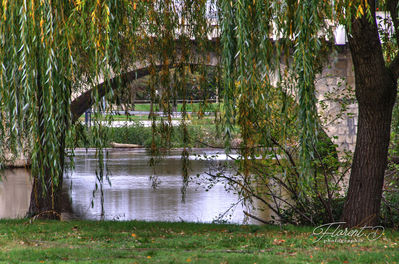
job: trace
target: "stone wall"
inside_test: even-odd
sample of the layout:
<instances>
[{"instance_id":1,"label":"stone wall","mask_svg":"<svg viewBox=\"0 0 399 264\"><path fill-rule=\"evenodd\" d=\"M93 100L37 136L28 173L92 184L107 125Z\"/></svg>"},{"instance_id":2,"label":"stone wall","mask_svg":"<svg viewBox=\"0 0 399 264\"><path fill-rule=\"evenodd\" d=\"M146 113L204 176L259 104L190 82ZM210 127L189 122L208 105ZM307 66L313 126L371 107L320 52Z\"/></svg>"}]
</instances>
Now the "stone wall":
<instances>
[{"instance_id":1,"label":"stone wall","mask_svg":"<svg viewBox=\"0 0 399 264\"><path fill-rule=\"evenodd\" d=\"M354 151L356 139L357 123L358 110L354 92L355 84L355 80L351 55L348 46L339 46L336 53L330 54L328 61L323 68L322 73L317 76L316 87L316 95L319 102L318 107L319 114L323 127L328 135L337 146L337 150L342 153L342 151Z\"/></svg>"}]
</instances>

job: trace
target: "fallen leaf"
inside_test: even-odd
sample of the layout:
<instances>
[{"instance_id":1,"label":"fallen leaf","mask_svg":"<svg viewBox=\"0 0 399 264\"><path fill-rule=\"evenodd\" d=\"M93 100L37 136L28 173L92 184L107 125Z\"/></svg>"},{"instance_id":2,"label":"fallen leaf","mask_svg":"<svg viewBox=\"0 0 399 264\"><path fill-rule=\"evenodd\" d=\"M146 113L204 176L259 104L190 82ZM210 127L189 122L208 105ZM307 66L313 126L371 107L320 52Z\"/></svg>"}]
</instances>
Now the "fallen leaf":
<instances>
[{"instance_id":1,"label":"fallen leaf","mask_svg":"<svg viewBox=\"0 0 399 264\"><path fill-rule=\"evenodd\" d=\"M274 239L273 244L276 245L280 245L286 241L282 239Z\"/></svg>"}]
</instances>

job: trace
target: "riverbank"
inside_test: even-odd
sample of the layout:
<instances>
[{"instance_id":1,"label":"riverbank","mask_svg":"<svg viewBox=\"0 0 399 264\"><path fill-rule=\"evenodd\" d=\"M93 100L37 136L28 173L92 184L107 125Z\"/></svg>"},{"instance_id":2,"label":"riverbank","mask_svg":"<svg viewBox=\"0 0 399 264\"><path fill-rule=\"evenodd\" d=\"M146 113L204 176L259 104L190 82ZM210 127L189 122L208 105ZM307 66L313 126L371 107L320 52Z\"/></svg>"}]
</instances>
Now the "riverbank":
<instances>
[{"instance_id":1,"label":"riverbank","mask_svg":"<svg viewBox=\"0 0 399 264\"><path fill-rule=\"evenodd\" d=\"M55 262L130 263L310 263L395 263L399 262L399 231L385 230L384 235L374 241L366 241L359 243L325 243L321 241L315 243L316 237L312 234L314 227L297 227L289 226L280 228L276 226L228 225L132 221L126 222L113 222L75 221L67 222L45 221L13 220L0 220L0 262L19 263L24 261L40 263Z\"/></svg>"},{"instance_id":2,"label":"riverbank","mask_svg":"<svg viewBox=\"0 0 399 264\"><path fill-rule=\"evenodd\" d=\"M185 146L193 148L201 148L209 146L223 148L224 142L221 125L218 125L213 118L206 118L200 119L192 118L187 124L187 142L184 142L184 133L179 120L173 120L175 126L170 130L169 147L176 148L180 148ZM157 126L154 135L151 127L146 126L141 122L152 122L148 120L129 120L125 121L114 121L119 123L115 126L103 126L104 142L106 147L110 147L110 143L114 142L122 144L135 144L147 147L150 147L154 138L157 145L161 147L166 147L167 135L165 127ZM96 138L93 134L93 127L87 127L81 124L75 126L74 134L75 141L73 147L82 148L91 148L96 146L94 139ZM232 146L235 147L241 142L239 138L239 131L238 128L232 132Z\"/></svg>"}]
</instances>

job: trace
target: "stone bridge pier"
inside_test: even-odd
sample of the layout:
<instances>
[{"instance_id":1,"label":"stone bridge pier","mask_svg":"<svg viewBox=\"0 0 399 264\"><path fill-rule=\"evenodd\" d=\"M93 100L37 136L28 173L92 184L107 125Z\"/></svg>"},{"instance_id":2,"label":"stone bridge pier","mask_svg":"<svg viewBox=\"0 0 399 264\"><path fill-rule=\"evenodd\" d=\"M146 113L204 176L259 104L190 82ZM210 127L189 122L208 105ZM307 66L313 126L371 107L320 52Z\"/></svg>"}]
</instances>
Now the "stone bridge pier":
<instances>
[{"instance_id":1,"label":"stone bridge pier","mask_svg":"<svg viewBox=\"0 0 399 264\"><path fill-rule=\"evenodd\" d=\"M318 113L323 127L328 136L332 139L333 143L337 145L337 152L349 151L354 152L356 140L358 110L354 91L355 85L355 78L352 60L348 45L343 46L338 46L336 53L330 54L327 62L323 68L322 72L316 76L316 96L318 100Z\"/></svg>"}]
</instances>

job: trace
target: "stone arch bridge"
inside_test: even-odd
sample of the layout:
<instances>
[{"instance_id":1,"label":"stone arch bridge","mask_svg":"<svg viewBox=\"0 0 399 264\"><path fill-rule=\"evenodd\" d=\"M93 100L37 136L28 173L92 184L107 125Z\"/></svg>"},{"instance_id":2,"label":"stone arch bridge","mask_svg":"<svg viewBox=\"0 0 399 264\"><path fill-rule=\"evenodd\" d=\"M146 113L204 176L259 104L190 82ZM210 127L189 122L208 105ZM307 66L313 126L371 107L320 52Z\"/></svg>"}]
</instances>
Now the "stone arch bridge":
<instances>
[{"instance_id":1,"label":"stone arch bridge","mask_svg":"<svg viewBox=\"0 0 399 264\"><path fill-rule=\"evenodd\" d=\"M353 152L355 147L357 124L357 106L354 94L354 89L355 81L352 61L349 49L347 45L337 46L336 51L330 54L327 59L320 74L316 75L316 94L318 101L318 111L324 129L327 134L338 147L337 150L340 152L347 150ZM81 115L93 105L92 94L93 89L89 89L78 96L72 101L71 108L73 119L75 123ZM147 65L136 65L135 69L120 76L123 83L127 84L132 81L143 77L150 74L151 68ZM217 66L219 63L219 58L217 54L213 52L209 52L204 56L208 60L206 64L209 66ZM105 83L101 83L96 87L100 96L105 95L109 89ZM117 85L116 77L109 82L111 87ZM158 64L154 69L159 72L163 66ZM193 61L197 62L199 58L194 58ZM192 67L199 64L191 63Z\"/></svg>"}]
</instances>

